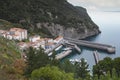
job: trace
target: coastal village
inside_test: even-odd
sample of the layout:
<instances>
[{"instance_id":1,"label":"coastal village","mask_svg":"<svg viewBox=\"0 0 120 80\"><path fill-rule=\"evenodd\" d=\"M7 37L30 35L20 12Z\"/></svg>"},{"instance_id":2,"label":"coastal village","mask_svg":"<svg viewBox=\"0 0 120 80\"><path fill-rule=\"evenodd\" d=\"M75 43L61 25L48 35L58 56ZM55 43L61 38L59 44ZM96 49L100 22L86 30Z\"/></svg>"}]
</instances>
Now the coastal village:
<instances>
[{"instance_id":1,"label":"coastal village","mask_svg":"<svg viewBox=\"0 0 120 80\"><path fill-rule=\"evenodd\" d=\"M28 37L28 33L26 29L18 28L12 28L9 30L0 30L0 36L2 36L7 39L12 40L17 40L21 42L17 43L17 46L21 49L19 50L24 50L30 47L32 47L36 49L39 49L40 45L41 47L42 48L46 51L51 49L55 47L55 45L62 43L64 41L63 36L58 36L58 37L54 39L50 38L42 38L38 35L36 35ZM26 42L21 41L24 40L26 39L30 40Z\"/></svg>"},{"instance_id":2,"label":"coastal village","mask_svg":"<svg viewBox=\"0 0 120 80\"><path fill-rule=\"evenodd\" d=\"M12 28L9 30L0 30L0 36L1 36L7 39L12 40L18 40L17 46L18 46L21 51L23 51L29 48L30 47L32 47L38 50L41 46L42 50L43 48L46 54L47 52L48 56L51 56L54 49L56 51L60 49L66 41L67 40L64 40L63 36L59 36L54 39L52 38L42 38L41 36L37 35L32 36L28 37L28 31L26 29L18 28ZM64 51L59 54L56 54L56 59L61 59L70 54L72 51L71 49L74 49L70 47L67 47ZM75 48L80 52L81 50L76 46L78 45L72 44L69 45L75 46ZM25 57L26 57L24 53L23 55ZM27 40L28 41L23 41L23 40Z\"/></svg>"},{"instance_id":3,"label":"coastal village","mask_svg":"<svg viewBox=\"0 0 120 80\"><path fill-rule=\"evenodd\" d=\"M72 51L72 49L76 49L80 54L81 50L76 44L88 47L102 49L100 50L105 50L111 53L114 52L115 52L115 48L114 47L103 44L89 42L89 41L80 40L76 40L67 38L68 39L64 38L62 37L64 36L59 36L54 39L52 38L44 38L39 35L35 35L31 36L28 37L28 31L26 29L18 28L11 28L8 30L0 30L0 36L1 36L7 39L12 40L18 40L17 46L18 46L21 51L23 51L29 48L30 47L34 47L32 48L39 49L41 46L42 50L43 48L46 54L47 52L48 56L52 55L53 50L57 51L58 50L61 48L62 48L63 45L67 45L69 46L65 48L60 54L56 54L56 59L61 59L65 57L71 53ZM26 40L28 41L25 41Z\"/></svg>"},{"instance_id":4,"label":"coastal village","mask_svg":"<svg viewBox=\"0 0 120 80\"><path fill-rule=\"evenodd\" d=\"M120 0L112 1L114 0L101 0L103 1L97 0L1 0L0 3L0 61L0 80L120 80L120 41L118 38L119 34L120 18Z\"/></svg>"}]
</instances>

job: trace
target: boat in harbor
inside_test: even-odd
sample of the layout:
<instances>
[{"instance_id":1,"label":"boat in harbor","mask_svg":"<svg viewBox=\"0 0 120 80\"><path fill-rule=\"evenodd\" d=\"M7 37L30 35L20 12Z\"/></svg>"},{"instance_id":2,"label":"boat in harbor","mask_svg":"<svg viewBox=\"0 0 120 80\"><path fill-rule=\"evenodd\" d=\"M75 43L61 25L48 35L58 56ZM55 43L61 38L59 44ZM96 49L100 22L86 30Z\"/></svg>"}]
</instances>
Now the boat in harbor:
<instances>
[{"instance_id":1,"label":"boat in harbor","mask_svg":"<svg viewBox=\"0 0 120 80\"><path fill-rule=\"evenodd\" d=\"M81 60L75 59L70 59L69 61L73 63L77 62L81 62Z\"/></svg>"},{"instance_id":2,"label":"boat in harbor","mask_svg":"<svg viewBox=\"0 0 120 80\"><path fill-rule=\"evenodd\" d=\"M63 49L64 51L73 49L70 47L65 48Z\"/></svg>"},{"instance_id":3,"label":"boat in harbor","mask_svg":"<svg viewBox=\"0 0 120 80\"><path fill-rule=\"evenodd\" d=\"M53 55L52 54L52 52L47 55L49 56Z\"/></svg>"},{"instance_id":4,"label":"boat in harbor","mask_svg":"<svg viewBox=\"0 0 120 80\"><path fill-rule=\"evenodd\" d=\"M54 50L57 51L63 47L63 45L61 45Z\"/></svg>"},{"instance_id":5,"label":"boat in harbor","mask_svg":"<svg viewBox=\"0 0 120 80\"><path fill-rule=\"evenodd\" d=\"M81 63L81 60L79 59L70 59L69 61L74 64L76 62ZM85 61L86 62L87 62L86 58Z\"/></svg>"}]
</instances>

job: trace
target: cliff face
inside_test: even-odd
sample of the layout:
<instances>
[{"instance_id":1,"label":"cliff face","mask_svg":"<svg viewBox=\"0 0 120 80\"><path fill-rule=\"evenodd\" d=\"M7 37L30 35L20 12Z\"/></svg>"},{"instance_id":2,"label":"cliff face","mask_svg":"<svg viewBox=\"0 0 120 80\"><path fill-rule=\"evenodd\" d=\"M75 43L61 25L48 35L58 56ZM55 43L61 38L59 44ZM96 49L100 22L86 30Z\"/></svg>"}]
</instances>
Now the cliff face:
<instances>
[{"instance_id":1,"label":"cliff face","mask_svg":"<svg viewBox=\"0 0 120 80\"><path fill-rule=\"evenodd\" d=\"M81 39L95 35L99 34L100 33L99 29L95 27L96 28L88 29L87 29L85 25L81 25L82 27L83 28L79 27L77 27L73 28L75 27L70 27L66 28L66 27L59 24L49 23L37 23L37 26L39 29L44 28L48 29L51 34L51 35L55 36L62 35L65 37L67 37L77 39ZM44 27L41 27L42 26Z\"/></svg>"},{"instance_id":2,"label":"cliff face","mask_svg":"<svg viewBox=\"0 0 120 80\"><path fill-rule=\"evenodd\" d=\"M85 9L81 7L76 7L70 4L65 0L23 0L25 1L17 0L11 0L13 1L7 0L1 0L0 3L1 7L0 8L0 18L10 21L14 23L18 23L23 25L22 26L27 29L31 32L41 32L46 34L49 35L51 34L53 36L63 35L65 37L69 37L79 39L84 38L89 36L98 34L100 32L98 27L90 18L87 13L86 9Z\"/></svg>"}]
</instances>

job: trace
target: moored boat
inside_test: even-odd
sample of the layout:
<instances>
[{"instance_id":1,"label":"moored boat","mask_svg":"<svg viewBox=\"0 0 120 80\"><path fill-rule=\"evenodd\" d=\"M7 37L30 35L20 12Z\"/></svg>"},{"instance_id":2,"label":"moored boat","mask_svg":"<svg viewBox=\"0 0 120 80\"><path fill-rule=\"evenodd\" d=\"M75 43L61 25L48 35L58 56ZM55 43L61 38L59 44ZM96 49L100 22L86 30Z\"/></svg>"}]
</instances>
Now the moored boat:
<instances>
[{"instance_id":1,"label":"moored boat","mask_svg":"<svg viewBox=\"0 0 120 80\"><path fill-rule=\"evenodd\" d=\"M62 45L61 45L54 50L57 51L64 46Z\"/></svg>"}]
</instances>

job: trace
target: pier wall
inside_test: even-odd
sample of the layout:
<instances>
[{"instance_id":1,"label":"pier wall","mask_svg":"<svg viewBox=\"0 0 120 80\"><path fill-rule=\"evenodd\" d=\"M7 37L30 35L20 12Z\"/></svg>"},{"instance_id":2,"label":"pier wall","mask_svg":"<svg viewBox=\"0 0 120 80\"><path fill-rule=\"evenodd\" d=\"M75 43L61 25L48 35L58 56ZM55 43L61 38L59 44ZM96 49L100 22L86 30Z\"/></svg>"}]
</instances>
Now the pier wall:
<instances>
[{"instance_id":1,"label":"pier wall","mask_svg":"<svg viewBox=\"0 0 120 80\"><path fill-rule=\"evenodd\" d=\"M103 44L90 42L90 41L81 40L77 40L68 38L65 38L65 40L71 43L77 44L83 46L87 47L92 48L103 50L104 50L110 53L115 53L115 47L114 47L110 45Z\"/></svg>"},{"instance_id":2,"label":"pier wall","mask_svg":"<svg viewBox=\"0 0 120 80\"><path fill-rule=\"evenodd\" d=\"M68 51L64 51L59 54L56 55L55 59L61 59L65 57L71 53L73 51L71 50L66 50Z\"/></svg>"}]
</instances>

